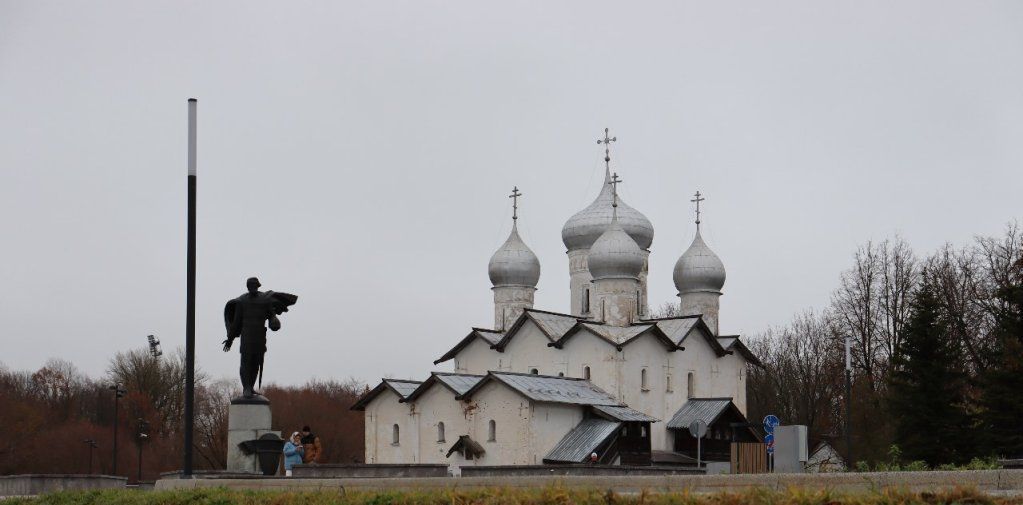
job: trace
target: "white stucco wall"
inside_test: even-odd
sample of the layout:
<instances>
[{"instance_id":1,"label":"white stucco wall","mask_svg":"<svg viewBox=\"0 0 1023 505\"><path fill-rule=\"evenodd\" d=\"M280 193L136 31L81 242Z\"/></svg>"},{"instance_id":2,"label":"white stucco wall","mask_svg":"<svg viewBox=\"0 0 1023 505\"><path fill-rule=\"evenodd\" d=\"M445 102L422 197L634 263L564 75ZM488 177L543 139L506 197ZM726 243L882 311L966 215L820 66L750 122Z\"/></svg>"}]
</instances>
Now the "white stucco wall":
<instances>
[{"instance_id":1,"label":"white stucco wall","mask_svg":"<svg viewBox=\"0 0 1023 505\"><path fill-rule=\"evenodd\" d=\"M385 390L366 406L365 413L365 462L370 463L397 463L416 462L416 435L415 418L411 414L410 405L399 402L399 397L393 391ZM399 425L399 442L396 446L392 442L392 431L394 423Z\"/></svg>"},{"instance_id":2,"label":"white stucco wall","mask_svg":"<svg viewBox=\"0 0 1023 505\"><path fill-rule=\"evenodd\" d=\"M414 401L416 431L418 431L418 443L417 450L420 463L451 463L445 455L451 446L455 443L460 435L468 434L469 430L471 414L466 410L466 404L456 399L454 393L441 384L434 384ZM438 441L439 430L437 425L444 422L444 441Z\"/></svg>"},{"instance_id":3,"label":"white stucco wall","mask_svg":"<svg viewBox=\"0 0 1023 505\"><path fill-rule=\"evenodd\" d=\"M472 416L469 436L485 448L486 454L480 460L473 460L471 464L495 465L529 464L531 460L529 447L532 434L530 425L531 407L527 399L503 385L492 382L485 385L469 400ZM496 436L494 440L489 440L489 420L496 421Z\"/></svg>"}]
</instances>

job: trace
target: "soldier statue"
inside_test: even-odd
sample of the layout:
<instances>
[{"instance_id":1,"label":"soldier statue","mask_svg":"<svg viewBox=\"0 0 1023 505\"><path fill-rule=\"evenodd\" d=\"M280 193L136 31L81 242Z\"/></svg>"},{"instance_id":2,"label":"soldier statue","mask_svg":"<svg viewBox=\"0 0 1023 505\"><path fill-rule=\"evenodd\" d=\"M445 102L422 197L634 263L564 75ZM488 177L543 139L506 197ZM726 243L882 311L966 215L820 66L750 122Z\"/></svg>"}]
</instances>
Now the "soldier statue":
<instances>
[{"instance_id":1,"label":"soldier statue","mask_svg":"<svg viewBox=\"0 0 1023 505\"><path fill-rule=\"evenodd\" d=\"M281 325L278 315L288 311L288 307L297 303L297 296L273 291L261 292L257 289L262 285L256 277L247 279L247 293L227 302L224 312L225 322L227 330L227 339L223 341L223 352L229 352L235 338L241 337L240 351L241 355L240 376L243 388L243 399L250 401L267 401L254 390L258 378L261 387L262 370L266 349L266 324L273 331L279 330Z\"/></svg>"}]
</instances>

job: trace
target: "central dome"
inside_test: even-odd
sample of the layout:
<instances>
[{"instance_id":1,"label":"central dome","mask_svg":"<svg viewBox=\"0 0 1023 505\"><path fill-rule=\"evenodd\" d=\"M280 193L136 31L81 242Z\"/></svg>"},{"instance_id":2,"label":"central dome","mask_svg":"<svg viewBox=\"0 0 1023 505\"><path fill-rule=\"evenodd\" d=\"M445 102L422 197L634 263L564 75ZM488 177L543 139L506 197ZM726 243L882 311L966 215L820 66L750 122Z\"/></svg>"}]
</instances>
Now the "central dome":
<instances>
[{"instance_id":1,"label":"central dome","mask_svg":"<svg viewBox=\"0 0 1023 505\"><path fill-rule=\"evenodd\" d=\"M563 243L569 251L591 248L599 237L607 230L612 220L612 191L610 185L610 174L606 171L603 187L596 199L587 207L574 215L565 223L562 232ZM652 224L644 215L624 203L619 194L618 203L618 218L621 228L630 236L641 249L649 250L652 243L654 232Z\"/></svg>"}]
</instances>

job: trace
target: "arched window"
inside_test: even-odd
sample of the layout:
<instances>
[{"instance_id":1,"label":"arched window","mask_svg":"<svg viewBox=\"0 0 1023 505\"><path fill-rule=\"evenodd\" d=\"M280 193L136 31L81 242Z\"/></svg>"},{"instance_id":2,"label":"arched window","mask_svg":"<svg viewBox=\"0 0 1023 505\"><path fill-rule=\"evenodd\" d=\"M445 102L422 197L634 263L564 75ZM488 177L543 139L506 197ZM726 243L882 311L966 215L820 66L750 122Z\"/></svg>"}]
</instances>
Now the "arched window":
<instances>
[{"instance_id":1,"label":"arched window","mask_svg":"<svg viewBox=\"0 0 1023 505\"><path fill-rule=\"evenodd\" d=\"M644 392L649 390L647 369L643 368L641 371L641 388Z\"/></svg>"},{"instance_id":2,"label":"arched window","mask_svg":"<svg viewBox=\"0 0 1023 505\"><path fill-rule=\"evenodd\" d=\"M687 398L694 398L695 394L695 378L693 372L689 372L687 376Z\"/></svg>"},{"instance_id":3,"label":"arched window","mask_svg":"<svg viewBox=\"0 0 1023 505\"><path fill-rule=\"evenodd\" d=\"M399 445L400 436L399 432L399 428L398 424L394 424L392 427L392 445Z\"/></svg>"},{"instance_id":4,"label":"arched window","mask_svg":"<svg viewBox=\"0 0 1023 505\"><path fill-rule=\"evenodd\" d=\"M439 422L437 426L437 441L440 442L445 442L445 426L443 422Z\"/></svg>"},{"instance_id":5,"label":"arched window","mask_svg":"<svg viewBox=\"0 0 1023 505\"><path fill-rule=\"evenodd\" d=\"M583 377L586 381L591 379L591 371L589 366L584 366L583 369Z\"/></svg>"},{"instance_id":6,"label":"arched window","mask_svg":"<svg viewBox=\"0 0 1023 505\"><path fill-rule=\"evenodd\" d=\"M496 442L496 420L490 420L488 424L488 442Z\"/></svg>"},{"instance_id":7,"label":"arched window","mask_svg":"<svg viewBox=\"0 0 1023 505\"><path fill-rule=\"evenodd\" d=\"M666 392L670 393L673 392L672 378L672 374L666 374L665 380L666 382Z\"/></svg>"},{"instance_id":8,"label":"arched window","mask_svg":"<svg viewBox=\"0 0 1023 505\"><path fill-rule=\"evenodd\" d=\"M590 298L589 294L590 294L589 288L583 288L582 293L582 298L581 303L582 301L581 313L585 314L589 313L590 307Z\"/></svg>"},{"instance_id":9,"label":"arched window","mask_svg":"<svg viewBox=\"0 0 1023 505\"><path fill-rule=\"evenodd\" d=\"M536 368L531 368L530 371L531 374L538 375L539 373L538 369Z\"/></svg>"},{"instance_id":10,"label":"arched window","mask_svg":"<svg viewBox=\"0 0 1023 505\"><path fill-rule=\"evenodd\" d=\"M558 375L559 377L563 377L565 376L564 372L559 372Z\"/></svg>"},{"instance_id":11,"label":"arched window","mask_svg":"<svg viewBox=\"0 0 1023 505\"><path fill-rule=\"evenodd\" d=\"M637 296L636 300L637 308L637 314L639 315L643 315L643 305L642 303L641 292L639 291L636 292Z\"/></svg>"}]
</instances>

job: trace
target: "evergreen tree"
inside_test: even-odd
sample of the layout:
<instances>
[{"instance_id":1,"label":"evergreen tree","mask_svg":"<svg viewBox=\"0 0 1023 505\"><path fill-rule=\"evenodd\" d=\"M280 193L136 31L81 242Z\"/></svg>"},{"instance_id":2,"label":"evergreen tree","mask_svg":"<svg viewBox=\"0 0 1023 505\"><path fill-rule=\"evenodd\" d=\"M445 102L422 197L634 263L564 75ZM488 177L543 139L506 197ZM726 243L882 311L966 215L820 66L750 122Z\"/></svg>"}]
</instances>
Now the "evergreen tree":
<instances>
[{"instance_id":1,"label":"evergreen tree","mask_svg":"<svg viewBox=\"0 0 1023 505\"><path fill-rule=\"evenodd\" d=\"M889 386L889 399L890 413L895 426L895 440L907 460L923 460L933 467L944 463L962 463L970 459L974 452L973 428L966 395L968 380L960 347L951 336L932 282L925 270L911 308L910 316L903 329L902 340L895 358Z\"/></svg>"},{"instance_id":2,"label":"evergreen tree","mask_svg":"<svg viewBox=\"0 0 1023 505\"><path fill-rule=\"evenodd\" d=\"M995 346L990 366L981 372L982 391L981 396L983 426L989 454L1014 458L1023 457L1023 261L1015 268L1015 282L999 291L997 296L1004 303L997 317L994 338Z\"/></svg>"}]
</instances>

